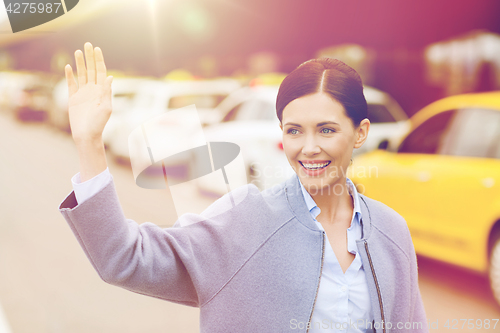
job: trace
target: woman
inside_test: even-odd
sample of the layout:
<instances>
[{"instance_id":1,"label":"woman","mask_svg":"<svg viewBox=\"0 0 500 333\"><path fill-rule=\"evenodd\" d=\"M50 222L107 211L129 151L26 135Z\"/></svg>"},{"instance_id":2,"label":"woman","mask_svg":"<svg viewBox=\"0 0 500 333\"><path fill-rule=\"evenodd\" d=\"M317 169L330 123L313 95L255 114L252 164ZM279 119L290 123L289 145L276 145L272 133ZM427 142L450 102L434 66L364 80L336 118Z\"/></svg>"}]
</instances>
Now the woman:
<instances>
[{"instance_id":1,"label":"woman","mask_svg":"<svg viewBox=\"0 0 500 333\"><path fill-rule=\"evenodd\" d=\"M188 214L182 215L172 228L162 229L151 223L138 224L124 217L106 162L101 133L111 113L111 77L107 77L101 50L85 43L86 66L81 50L75 52L79 85L78 89L70 65L65 68L70 95L69 112L73 138L79 152L80 172L72 179L75 191L66 197L59 208L97 272L104 281L138 293L182 304L200 307L200 332L428 332L425 314L418 286L416 257L409 231L403 218L390 208L357 192L345 173L354 148L360 147L368 136L369 124L361 80L353 69L336 60L311 60L299 66L281 84L276 104L282 130L284 151L296 175L281 184L260 193L253 184L234 189L234 195L247 193L243 201L228 211L224 209L229 199L227 195L210 206L211 217Z\"/></svg>"}]
</instances>

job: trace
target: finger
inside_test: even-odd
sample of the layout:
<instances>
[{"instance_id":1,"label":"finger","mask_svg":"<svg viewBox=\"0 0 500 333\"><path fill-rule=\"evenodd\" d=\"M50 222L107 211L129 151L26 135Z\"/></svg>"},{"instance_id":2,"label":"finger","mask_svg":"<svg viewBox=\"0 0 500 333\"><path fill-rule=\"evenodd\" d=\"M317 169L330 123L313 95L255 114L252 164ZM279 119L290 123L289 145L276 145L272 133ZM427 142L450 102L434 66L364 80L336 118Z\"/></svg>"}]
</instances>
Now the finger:
<instances>
[{"instance_id":1,"label":"finger","mask_svg":"<svg viewBox=\"0 0 500 333\"><path fill-rule=\"evenodd\" d=\"M96 83L95 70L95 65L94 52L93 47L91 43L87 42L84 46L86 62L87 72L87 82L90 83Z\"/></svg>"},{"instance_id":2,"label":"finger","mask_svg":"<svg viewBox=\"0 0 500 333\"><path fill-rule=\"evenodd\" d=\"M105 80L104 84L105 90L106 88L107 94L108 92L110 96L111 94L112 86L113 76L108 76Z\"/></svg>"},{"instance_id":3,"label":"finger","mask_svg":"<svg viewBox=\"0 0 500 333\"><path fill-rule=\"evenodd\" d=\"M106 79L106 68L103 57L102 50L98 47L97 46L94 50L95 60L96 64L97 78L96 84L103 84Z\"/></svg>"},{"instance_id":4,"label":"finger","mask_svg":"<svg viewBox=\"0 0 500 333\"><path fill-rule=\"evenodd\" d=\"M69 96L70 98L78 89L77 84L75 80L71 66L68 63L65 67L65 75L68 86Z\"/></svg>"},{"instance_id":5,"label":"finger","mask_svg":"<svg viewBox=\"0 0 500 333\"><path fill-rule=\"evenodd\" d=\"M80 87L81 87L87 83L87 72L85 66L82 50L77 50L75 53L75 57L77 69L78 83Z\"/></svg>"},{"instance_id":6,"label":"finger","mask_svg":"<svg viewBox=\"0 0 500 333\"><path fill-rule=\"evenodd\" d=\"M105 98L110 104L111 110L112 108L112 84L113 78L112 76L108 76L105 80L103 84L104 90L104 94Z\"/></svg>"}]
</instances>

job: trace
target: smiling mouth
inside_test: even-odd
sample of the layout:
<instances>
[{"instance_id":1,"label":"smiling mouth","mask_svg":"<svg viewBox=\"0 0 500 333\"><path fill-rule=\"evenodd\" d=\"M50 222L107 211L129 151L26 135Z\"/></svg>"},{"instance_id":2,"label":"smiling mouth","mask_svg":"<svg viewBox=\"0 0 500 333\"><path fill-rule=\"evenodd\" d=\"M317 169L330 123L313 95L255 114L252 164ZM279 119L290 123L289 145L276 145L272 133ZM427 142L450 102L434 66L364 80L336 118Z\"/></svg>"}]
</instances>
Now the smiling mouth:
<instances>
[{"instance_id":1,"label":"smiling mouth","mask_svg":"<svg viewBox=\"0 0 500 333\"><path fill-rule=\"evenodd\" d=\"M304 164L303 162L299 161L299 162L305 169L310 170L318 170L326 168L331 162L332 161L330 161L323 163L316 163L308 164L310 163Z\"/></svg>"}]
</instances>

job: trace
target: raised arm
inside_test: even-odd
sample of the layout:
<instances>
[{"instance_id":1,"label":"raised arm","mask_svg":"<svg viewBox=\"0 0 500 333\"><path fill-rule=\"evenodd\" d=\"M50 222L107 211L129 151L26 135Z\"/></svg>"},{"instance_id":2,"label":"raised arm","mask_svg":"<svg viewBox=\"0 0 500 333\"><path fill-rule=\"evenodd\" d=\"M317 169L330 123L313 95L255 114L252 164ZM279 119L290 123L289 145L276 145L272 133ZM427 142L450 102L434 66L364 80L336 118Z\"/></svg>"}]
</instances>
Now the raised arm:
<instances>
[{"instance_id":1,"label":"raised arm","mask_svg":"<svg viewBox=\"0 0 500 333\"><path fill-rule=\"evenodd\" d=\"M77 76L76 82L71 65L66 65L65 70L69 93L69 117L72 135L78 151L80 162L80 179L77 186L89 180L94 181L90 188L84 189L85 198L76 203L76 192L71 192L60 205L59 210L66 220L93 266L104 281L143 294L183 304L194 306L198 306L198 295L191 276L196 270L197 258L184 248L191 249L190 235L197 232L186 233L184 229L174 228L166 231L151 223L145 223L139 226L135 221L125 218L110 174L99 184L94 184L107 168L106 158L102 138L102 132L112 112L111 99L111 90L112 76L107 76L102 52L98 47L94 48L90 43L85 43L85 62L83 52L78 49L75 53Z\"/></svg>"},{"instance_id":2,"label":"raised arm","mask_svg":"<svg viewBox=\"0 0 500 333\"><path fill-rule=\"evenodd\" d=\"M102 133L112 111L111 98L111 87L113 76L106 76L106 68L101 48L93 48L92 44L88 42L84 45L86 64L81 50L75 51L75 58L77 71L78 85L75 80L72 68L68 63L65 68L65 74L68 85L69 95L69 118L72 136L78 151L80 166L80 174L82 183L96 176L107 168L106 156L102 139Z\"/></svg>"}]
</instances>

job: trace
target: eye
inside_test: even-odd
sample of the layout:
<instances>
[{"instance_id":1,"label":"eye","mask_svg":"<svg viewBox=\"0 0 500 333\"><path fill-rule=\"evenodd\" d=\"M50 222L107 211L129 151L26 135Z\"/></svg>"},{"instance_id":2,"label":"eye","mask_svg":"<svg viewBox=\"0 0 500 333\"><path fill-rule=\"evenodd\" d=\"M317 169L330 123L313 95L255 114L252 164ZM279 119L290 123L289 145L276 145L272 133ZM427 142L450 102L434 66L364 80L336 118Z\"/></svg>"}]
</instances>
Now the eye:
<instances>
[{"instance_id":1,"label":"eye","mask_svg":"<svg viewBox=\"0 0 500 333\"><path fill-rule=\"evenodd\" d=\"M291 129L290 129L286 132L289 134L297 134L298 132L298 130L293 128Z\"/></svg>"},{"instance_id":2,"label":"eye","mask_svg":"<svg viewBox=\"0 0 500 333\"><path fill-rule=\"evenodd\" d=\"M323 128L321 131L322 133L327 134L334 133L335 131L335 130L328 128Z\"/></svg>"}]
</instances>

